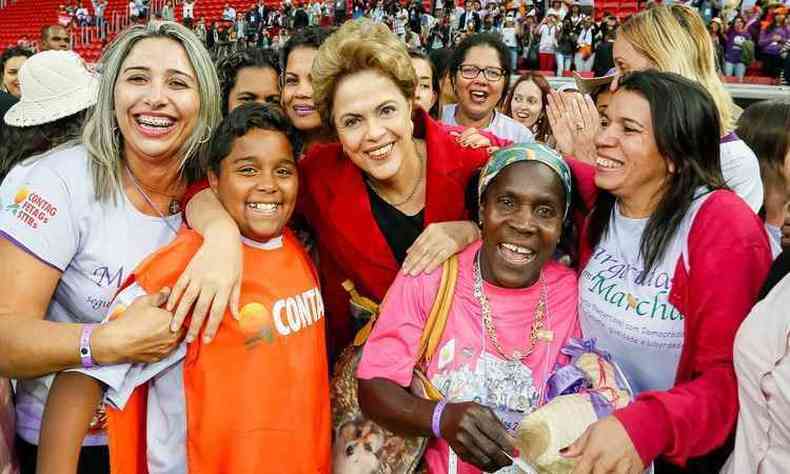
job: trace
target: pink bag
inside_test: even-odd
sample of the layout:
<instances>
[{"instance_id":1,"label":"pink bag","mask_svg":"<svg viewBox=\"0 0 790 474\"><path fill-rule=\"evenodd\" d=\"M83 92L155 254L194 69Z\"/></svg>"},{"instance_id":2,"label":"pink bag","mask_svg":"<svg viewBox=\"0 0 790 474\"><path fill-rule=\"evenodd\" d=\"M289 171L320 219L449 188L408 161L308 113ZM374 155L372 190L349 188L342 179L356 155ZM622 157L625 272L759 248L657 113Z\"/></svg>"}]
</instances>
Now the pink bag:
<instances>
[{"instance_id":1,"label":"pink bag","mask_svg":"<svg viewBox=\"0 0 790 474\"><path fill-rule=\"evenodd\" d=\"M0 474L18 474L18 467L15 458L14 448L15 428L15 414L11 387L10 382L6 379L0 377Z\"/></svg>"}]
</instances>

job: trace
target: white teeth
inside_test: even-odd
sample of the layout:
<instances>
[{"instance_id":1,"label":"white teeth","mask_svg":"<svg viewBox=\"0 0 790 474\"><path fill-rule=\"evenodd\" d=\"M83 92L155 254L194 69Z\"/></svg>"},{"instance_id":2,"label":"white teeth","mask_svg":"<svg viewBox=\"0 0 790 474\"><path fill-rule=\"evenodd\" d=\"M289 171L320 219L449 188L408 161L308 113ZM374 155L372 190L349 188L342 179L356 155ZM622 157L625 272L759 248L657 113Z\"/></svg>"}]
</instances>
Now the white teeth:
<instances>
[{"instance_id":1,"label":"white teeth","mask_svg":"<svg viewBox=\"0 0 790 474\"><path fill-rule=\"evenodd\" d=\"M503 247L508 250L514 252L524 255L531 255L535 252L527 248L507 243L503 243L502 246Z\"/></svg>"},{"instance_id":2,"label":"white teeth","mask_svg":"<svg viewBox=\"0 0 790 474\"><path fill-rule=\"evenodd\" d=\"M613 169L619 168L623 166L623 164L612 160L604 159L606 158L596 157L596 165L602 168Z\"/></svg>"},{"instance_id":3,"label":"white teeth","mask_svg":"<svg viewBox=\"0 0 790 474\"><path fill-rule=\"evenodd\" d=\"M472 91L471 94L474 97L481 98L485 98L489 95L487 93L480 91Z\"/></svg>"},{"instance_id":4,"label":"white teeth","mask_svg":"<svg viewBox=\"0 0 790 474\"><path fill-rule=\"evenodd\" d=\"M246 205L252 209L253 209L267 213L273 213L277 211L279 204L277 203L269 203L251 202Z\"/></svg>"},{"instance_id":5,"label":"white teeth","mask_svg":"<svg viewBox=\"0 0 790 474\"><path fill-rule=\"evenodd\" d=\"M368 156L369 155L373 157L378 158L388 155L392 150L394 145L393 144L389 144L389 145L384 146L375 150L368 152Z\"/></svg>"},{"instance_id":6,"label":"white teeth","mask_svg":"<svg viewBox=\"0 0 790 474\"><path fill-rule=\"evenodd\" d=\"M138 115L137 121L141 124L149 126L158 127L167 127L171 126L174 122L173 120L165 117L139 116Z\"/></svg>"}]
</instances>

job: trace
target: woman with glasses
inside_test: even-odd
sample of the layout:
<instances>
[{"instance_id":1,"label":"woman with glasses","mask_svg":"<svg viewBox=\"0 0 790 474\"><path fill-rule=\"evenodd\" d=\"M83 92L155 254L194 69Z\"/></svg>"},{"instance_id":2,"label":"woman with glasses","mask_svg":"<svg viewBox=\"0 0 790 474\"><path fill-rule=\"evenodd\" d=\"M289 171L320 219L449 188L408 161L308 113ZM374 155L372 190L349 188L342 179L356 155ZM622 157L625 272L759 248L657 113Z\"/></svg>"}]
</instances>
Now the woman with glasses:
<instances>
[{"instance_id":1,"label":"woman with glasses","mask_svg":"<svg viewBox=\"0 0 790 474\"><path fill-rule=\"evenodd\" d=\"M479 129L489 132L499 138L518 143L533 142L534 138L532 133L527 127L495 109L504 101L511 76L511 65L509 49L495 33L480 33L465 38L454 51L450 61L450 78L459 103L443 107L442 121L448 124Z\"/></svg>"}]
</instances>

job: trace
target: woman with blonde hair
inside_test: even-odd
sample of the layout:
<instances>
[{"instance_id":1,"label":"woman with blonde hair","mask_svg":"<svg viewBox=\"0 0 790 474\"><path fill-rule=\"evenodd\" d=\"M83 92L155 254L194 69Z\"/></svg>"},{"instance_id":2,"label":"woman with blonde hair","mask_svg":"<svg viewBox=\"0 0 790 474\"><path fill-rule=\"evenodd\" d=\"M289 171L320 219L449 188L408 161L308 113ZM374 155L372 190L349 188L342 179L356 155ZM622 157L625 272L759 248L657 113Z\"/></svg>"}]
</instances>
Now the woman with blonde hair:
<instances>
[{"instance_id":1,"label":"woman with blonde hair","mask_svg":"<svg viewBox=\"0 0 790 474\"><path fill-rule=\"evenodd\" d=\"M23 473L35 472L41 420L53 373L72 368L127 362L149 362L161 359L175 347L181 335L178 327L173 327L171 312L159 308L167 301L168 291L140 298L127 308L133 313L97 328L96 324L105 318L108 306L130 272L146 256L175 237L181 220L177 204L186 188L193 161L202 152L212 127L220 120L220 89L211 59L197 37L186 28L173 22L153 22L128 28L110 46L102 59L103 71L99 84L97 104L87 119L80 144L20 163L9 173L0 190L5 212L0 215L0 279L6 282L0 291L0 343L5 355L0 361L0 376L16 378L17 448ZM98 409L82 448L79 472L94 473L108 472L108 462L102 410ZM195 260L191 271L197 282L205 281L206 260ZM193 338L204 318L200 316L190 334ZM204 292L200 299L212 301L215 293Z\"/></svg>"},{"instance_id":2,"label":"woman with blonde hair","mask_svg":"<svg viewBox=\"0 0 790 474\"><path fill-rule=\"evenodd\" d=\"M656 69L663 72L672 72L699 83L712 97L718 110L722 134L720 144L722 173L727 184L756 211L762 206L763 190L756 156L748 146L734 134L738 110L720 78L717 68L717 57L709 34L702 19L694 9L678 4L661 5L642 11L628 19L621 27L614 45L614 60L618 73L647 69Z\"/></svg>"}]
</instances>

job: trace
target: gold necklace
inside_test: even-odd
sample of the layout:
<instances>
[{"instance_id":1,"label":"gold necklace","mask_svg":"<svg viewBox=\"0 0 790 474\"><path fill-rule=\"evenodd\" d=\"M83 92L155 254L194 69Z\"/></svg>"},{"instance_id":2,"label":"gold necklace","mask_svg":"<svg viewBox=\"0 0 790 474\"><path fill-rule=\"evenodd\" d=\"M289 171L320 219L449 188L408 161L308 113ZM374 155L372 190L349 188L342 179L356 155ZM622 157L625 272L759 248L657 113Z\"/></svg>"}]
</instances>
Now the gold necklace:
<instances>
[{"instance_id":1,"label":"gold necklace","mask_svg":"<svg viewBox=\"0 0 790 474\"><path fill-rule=\"evenodd\" d=\"M546 338L544 328L547 287L541 270L539 278L541 285L541 293L535 309L534 318L530 331L529 338L529 343L525 352L517 351L513 351L511 355L506 354L498 339L496 331L492 318L492 311L490 303L484 292L480 264L480 251L478 251L473 267L474 283L474 294L478 301L481 307L482 313L481 317L486 335L489 340L502 357L512 362L520 362L534 351L538 339Z\"/></svg>"},{"instance_id":2,"label":"gold necklace","mask_svg":"<svg viewBox=\"0 0 790 474\"><path fill-rule=\"evenodd\" d=\"M397 203L392 203L389 199L385 198L370 178L365 178L368 184L378 196L389 204L394 207L399 207L409 202L414 197L424 178L425 158L417 151L417 155L420 161L419 170L419 177L409 195L403 200ZM415 142L415 150L417 150L416 144Z\"/></svg>"}]
</instances>

